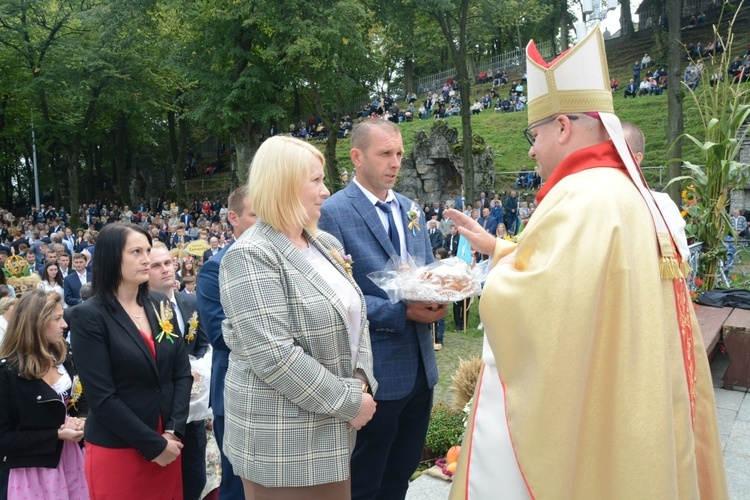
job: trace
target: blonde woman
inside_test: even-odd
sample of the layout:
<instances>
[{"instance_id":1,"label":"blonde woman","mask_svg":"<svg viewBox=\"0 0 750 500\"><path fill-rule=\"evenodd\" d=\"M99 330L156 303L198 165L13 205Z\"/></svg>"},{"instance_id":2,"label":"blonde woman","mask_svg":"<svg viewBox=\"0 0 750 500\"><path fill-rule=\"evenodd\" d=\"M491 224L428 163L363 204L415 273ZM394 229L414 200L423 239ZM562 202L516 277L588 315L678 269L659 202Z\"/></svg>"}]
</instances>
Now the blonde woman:
<instances>
[{"instance_id":1,"label":"blonde woman","mask_svg":"<svg viewBox=\"0 0 750 500\"><path fill-rule=\"evenodd\" d=\"M237 474L242 478L246 498L350 499L350 453L355 443L356 431L371 419L376 409L372 394L375 385L364 297L354 281L340 243L330 235L316 230L323 200L330 195L324 183L324 159L320 151L303 141L278 135L265 141L253 160L248 184L250 201L259 220L229 248L220 266L221 301L227 317L223 336L231 351L226 379L224 451Z\"/></svg>"},{"instance_id":2,"label":"blonde woman","mask_svg":"<svg viewBox=\"0 0 750 500\"><path fill-rule=\"evenodd\" d=\"M3 458L3 469L10 469L7 498L67 498L77 500L87 500L89 495L84 473L84 453L80 446L88 406L77 381L76 370L69 348L63 337L66 324L63 318L62 298L56 293L47 293L41 290L30 290L18 301L0 349L0 454Z\"/></svg>"},{"instance_id":3,"label":"blonde woman","mask_svg":"<svg viewBox=\"0 0 750 500\"><path fill-rule=\"evenodd\" d=\"M511 240L511 236L507 233L507 231L506 227L504 223L499 223L496 229L496 236L501 239L507 240Z\"/></svg>"}]
</instances>

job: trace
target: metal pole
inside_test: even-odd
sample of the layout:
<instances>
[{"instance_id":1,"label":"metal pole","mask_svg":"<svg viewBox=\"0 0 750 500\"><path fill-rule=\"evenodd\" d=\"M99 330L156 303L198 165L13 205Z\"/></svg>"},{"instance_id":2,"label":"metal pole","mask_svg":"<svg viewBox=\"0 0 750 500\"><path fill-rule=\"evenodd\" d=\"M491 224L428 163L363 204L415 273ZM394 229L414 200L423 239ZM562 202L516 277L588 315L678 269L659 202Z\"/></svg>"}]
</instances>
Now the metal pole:
<instances>
[{"instance_id":1,"label":"metal pole","mask_svg":"<svg viewBox=\"0 0 750 500\"><path fill-rule=\"evenodd\" d=\"M35 195L35 204L37 209L40 210L40 199L39 184L37 162L37 158L35 140L35 136L34 123L32 119L32 125L31 129L32 137L33 166L34 173Z\"/></svg>"}]
</instances>

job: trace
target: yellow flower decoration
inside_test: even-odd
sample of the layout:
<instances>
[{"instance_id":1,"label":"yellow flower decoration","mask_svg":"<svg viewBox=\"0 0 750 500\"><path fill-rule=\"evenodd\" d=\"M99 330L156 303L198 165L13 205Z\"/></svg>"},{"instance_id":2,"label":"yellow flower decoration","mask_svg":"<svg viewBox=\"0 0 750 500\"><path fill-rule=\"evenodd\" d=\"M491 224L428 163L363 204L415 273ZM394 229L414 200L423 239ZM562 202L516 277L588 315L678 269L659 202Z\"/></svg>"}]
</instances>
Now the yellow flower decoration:
<instances>
[{"instance_id":1,"label":"yellow flower decoration","mask_svg":"<svg viewBox=\"0 0 750 500\"><path fill-rule=\"evenodd\" d=\"M340 253L333 248L330 248L329 251L330 254L337 263L341 265L351 278L353 276L353 262L352 258L350 254L346 254Z\"/></svg>"},{"instance_id":2,"label":"yellow flower decoration","mask_svg":"<svg viewBox=\"0 0 750 500\"><path fill-rule=\"evenodd\" d=\"M82 385L78 376L79 375L75 375L72 382L72 387L69 402L67 406L68 410L72 408L77 410L76 404L79 400L82 394Z\"/></svg>"},{"instance_id":3,"label":"yellow flower decoration","mask_svg":"<svg viewBox=\"0 0 750 500\"><path fill-rule=\"evenodd\" d=\"M411 230L413 235L416 235L416 231L420 231L419 218L420 208L413 202L407 214L409 221L408 225L408 229Z\"/></svg>"},{"instance_id":4,"label":"yellow flower decoration","mask_svg":"<svg viewBox=\"0 0 750 500\"><path fill-rule=\"evenodd\" d=\"M175 343L173 338L179 337L173 331L174 327L171 321L173 317L173 312L171 306L162 301L160 304L160 313L154 306L154 310L156 314L158 323L161 330L156 339L159 344L165 336L171 343Z\"/></svg>"},{"instance_id":5,"label":"yellow flower decoration","mask_svg":"<svg viewBox=\"0 0 750 500\"><path fill-rule=\"evenodd\" d=\"M197 332L198 322L199 324L198 318L197 311L194 311L193 315L189 318L188 323L189 326L188 333L185 337L188 346L191 341L195 339Z\"/></svg>"}]
</instances>

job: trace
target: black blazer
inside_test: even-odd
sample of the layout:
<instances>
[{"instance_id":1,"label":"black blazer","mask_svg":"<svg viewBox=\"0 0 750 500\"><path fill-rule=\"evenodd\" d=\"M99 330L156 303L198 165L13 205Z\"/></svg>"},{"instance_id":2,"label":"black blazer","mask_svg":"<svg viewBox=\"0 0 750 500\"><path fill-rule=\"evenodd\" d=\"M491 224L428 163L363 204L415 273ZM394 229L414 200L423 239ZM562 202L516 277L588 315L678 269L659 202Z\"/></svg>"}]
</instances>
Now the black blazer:
<instances>
[{"instance_id":1,"label":"black blazer","mask_svg":"<svg viewBox=\"0 0 750 500\"><path fill-rule=\"evenodd\" d=\"M197 300L196 295L179 292L175 292L174 296L185 326L185 331L181 332L184 343L185 342L188 354L193 356L198 359L202 358L208 350L209 344L209 340L201 322L199 320L195 338L189 341L186 339L189 329L189 321L192 315L198 311ZM175 317L173 321L175 327L175 331L179 331L179 324Z\"/></svg>"},{"instance_id":2,"label":"black blazer","mask_svg":"<svg viewBox=\"0 0 750 500\"><path fill-rule=\"evenodd\" d=\"M57 392L41 379L26 380L20 377L14 367L9 366L9 360L0 359L0 455L2 459L0 466L4 469L32 467L56 468L59 463L64 441L58 439L57 431L65 421L66 407ZM88 411L86 399L83 395L68 412L71 416L85 417ZM63 363L71 378L75 378L76 372L71 354L69 350L67 358Z\"/></svg>"},{"instance_id":3,"label":"black blazer","mask_svg":"<svg viewBox=\"0 0 750 500\"><path fill-rule=\"evenodd\" d=\"M182 439L188 417L192 375L185 343L178 338L171 342L166 338L156 343L156 362L132 319L118 303L112 312L97 296L77 306L72 319L71 329L72 343L75 347L80 377L85 388L90 407L85 433L87 442L109 448L135 448L149 461L157 457L166 447L166 441L157 430L160 416L163 423L163 430L173 430L178 438ZM150 297L144 308L155 339L160 332L154 307L158 311L160 301L168 303L165 295L150 291Z\"/></svg>"},{"instance_id":4,"label":"black blazer","mask_svg":"<svg viewBox=\"0 0 750 500\"><path fill-rule=\"evenodd\" d=\"M206 262L216 254L213 254L211 249L210 248L205 251L204 252L202 261L205 263ZM221 249L222 248L218 248L219 252Z\"/></svg>"},{"instance_id":5,"label":"black blazer","mask_svg":"<svg viewBox=\"0 0 750 500\"><path fill-rule=\"evenodd\" d=\"M458 254L458 250L459 240L461 236L458 233L454 235L449 235L444 238L444 242L443 247L449 252L451 256L455 256Z\"/></svg>"}]
</instances>

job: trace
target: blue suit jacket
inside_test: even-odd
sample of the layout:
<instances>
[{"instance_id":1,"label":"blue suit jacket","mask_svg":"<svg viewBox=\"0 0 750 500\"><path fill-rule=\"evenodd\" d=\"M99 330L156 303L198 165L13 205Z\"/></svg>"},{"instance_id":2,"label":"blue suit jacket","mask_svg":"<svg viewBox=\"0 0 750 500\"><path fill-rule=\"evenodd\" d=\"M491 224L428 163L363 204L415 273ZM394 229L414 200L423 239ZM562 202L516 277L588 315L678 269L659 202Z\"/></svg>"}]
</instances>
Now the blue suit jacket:
<instances>
[{"instance_id":1,"label":"blue suit jacket","mask_svg":"<svg viewBox=\"0 0 750 500\"><path fill-rule=\"evenodd\" d=\"M68 276L64 280L64 300L70 307L82 302L80 296L80 290L82 286L81 282L76 271L70 268ZM92 281L92 273L88 270L86 276L89 283Z\"/></svg>"},{"instance_id":2,"label":"blue suit jacket","mask_svg":"<svg viewBox=\"0 0 750 500\"><path fill-rule=\"evenodd\" d=\"M210 405L214 414L219 415L224 415L224 390L230 350L224 341L222 334L222 322L226 317L220 299L219 276L219 269L221 261L234 240L232 240L213 257L203 264L197 278L196 295L198 306L199 320L203 327L213 348L212 355L212 368L210 394Z\"/></svg>"},{"instance_id":3,"label":"blue suit jacket","mask_svg":"<svg viewBox=\"0 0 750 500\"><path fill-rule=\"evenodd\" d=\"M374 362L374 373L379 385L376 400L394 400L406 397L414 387L419 364L417 359L422 358L428 384L431 389L439 381L434 351L434 342L429 325L406 320L406 307L404 303L391 304L385 292L372 282L366 275L372 272L383 270L391 257L397 253L393 247L374 206L355 183L351 183L343 190L324 201L319 227L336 237L342 244L346 253L352 256L354 278L365 296ZM395 194L400 204L402 222L405 229L406 247L409 254L417 263L430 263L434 260L422 210L418 209L421 230L413 233L407 229L408 222L407 213L413 202L402 195Z\"/></svg>"}]
</instances>

